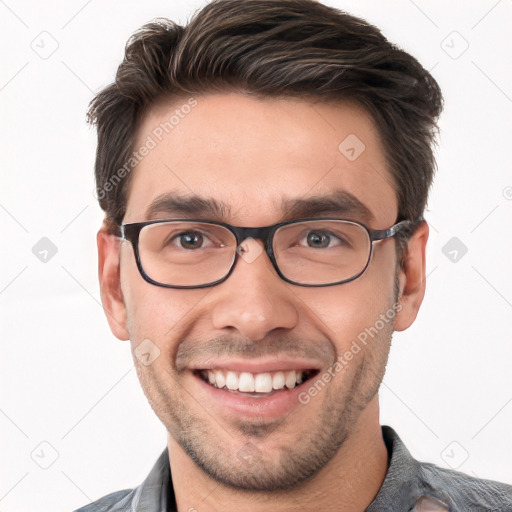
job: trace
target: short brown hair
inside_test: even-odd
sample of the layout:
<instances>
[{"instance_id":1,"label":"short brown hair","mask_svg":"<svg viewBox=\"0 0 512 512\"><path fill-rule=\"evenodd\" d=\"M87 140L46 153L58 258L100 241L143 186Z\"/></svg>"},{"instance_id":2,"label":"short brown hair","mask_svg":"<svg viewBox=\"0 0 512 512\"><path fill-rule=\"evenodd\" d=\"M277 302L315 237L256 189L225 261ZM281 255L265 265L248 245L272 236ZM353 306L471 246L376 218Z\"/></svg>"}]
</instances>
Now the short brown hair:
<instances>
[{"instance_id":1,"label":"short brown hair","mask_svg":"<svg viewBox=\"0 0 512 512\"><path fill-rule=\"evenodd\" d=\"M422 220L436 164L433 152L438 118L442 109L442 96L438 84L416 59L389 42L377 28L360 19L312 0L214 0L195 14L185 27L166 19L158 19L145 25L128 39L124 58L117 71L115 81L99 92L91 102L88 112L88 121L97 126L98 140L95 168L97 195L111 230L122 223L126 208L126 190L130 175L125 164L132 157L137 127L149 107L163 98L171 99L212 92L233 91L265 97L304 97L327 101L349 99L361 104L374 119L383 142L390 171L394 179L398 202L398 220Z\"/></svg>"}]
</instances>

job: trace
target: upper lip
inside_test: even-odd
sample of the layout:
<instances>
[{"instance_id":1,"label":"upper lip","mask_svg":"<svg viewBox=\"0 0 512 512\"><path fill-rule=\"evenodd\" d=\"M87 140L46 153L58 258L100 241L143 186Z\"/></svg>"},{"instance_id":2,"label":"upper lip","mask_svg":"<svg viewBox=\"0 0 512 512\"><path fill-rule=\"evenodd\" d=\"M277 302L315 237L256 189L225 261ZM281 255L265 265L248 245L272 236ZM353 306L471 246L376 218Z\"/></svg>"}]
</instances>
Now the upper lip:
<instances>
[{"instance_id":1,"label":"upper lip","mask_svg":"<svg viewBox=\"0 0 512 512\"><path fill-rule=\"evenodd\" d=\"M222 370L238 372L246 372L255 374L260 373L283 371L293 371L320 370L321 366L319 363L310 360L294 358L283 358L275 357L270 359L266 359L250 360L238 358L213 358L200 362L195 363L189 366L192 371L205 370Z\"/></svg>"}]
</instances>

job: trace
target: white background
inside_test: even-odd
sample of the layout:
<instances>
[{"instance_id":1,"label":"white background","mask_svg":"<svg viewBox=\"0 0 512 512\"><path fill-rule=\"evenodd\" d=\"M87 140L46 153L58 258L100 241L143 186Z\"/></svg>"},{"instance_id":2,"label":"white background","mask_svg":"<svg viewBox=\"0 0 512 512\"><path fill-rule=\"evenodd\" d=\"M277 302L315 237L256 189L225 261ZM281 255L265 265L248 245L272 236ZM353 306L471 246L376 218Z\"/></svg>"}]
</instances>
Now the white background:
<instances>
[{"instance_id":1,"label":"white background","mask_svg":"<svg viewBox=\"0 0 512 512\"><path fill-rule=\"evenodd\" d=\"M0 99L2 110L0 218L2 227L0 286L2 332L0 421L2 464L0 511L68 511L115 490L134 486L141 482L166 444L166 434L139 388L127 344L112 337L100 306L96 270L95 234L103 218L93 196L93 165L96 133L85 124L85 111L93 94L112 80L128 36L142 24L159 15L183 23L203 1L58 1L47 3L7 0L0 2L3 63L0 80ZM510 456L512 449L511 323L512 293L512 177L511 173L512 49L511 39L512 5L511 0L449 1L400 0L380 2L328 1L379 26L387 37L416 56L441 84L446 101L438 159L439 170L426 215L431 227L428 255L427 295L417 322L406 332L395 335L388 371L381 391L382 423L394 426L415 457L483 477L512 483ZM42 237L48 237L59 251L44 264L31 251ZM469 251L454 264L441 249L456 236ZM58 46L52 55L43 54Z\"/></svg>"}]
</instances>

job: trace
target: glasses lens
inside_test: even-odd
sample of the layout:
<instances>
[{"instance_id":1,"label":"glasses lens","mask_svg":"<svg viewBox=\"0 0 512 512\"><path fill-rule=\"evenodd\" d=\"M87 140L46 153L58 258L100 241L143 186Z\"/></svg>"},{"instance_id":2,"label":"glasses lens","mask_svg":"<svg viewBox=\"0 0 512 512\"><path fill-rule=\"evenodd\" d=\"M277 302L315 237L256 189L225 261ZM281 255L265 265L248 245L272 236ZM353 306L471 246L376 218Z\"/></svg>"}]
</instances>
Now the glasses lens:
<instances>
[{"instance_id":1,"label":"glasses lens","mask_svg":"<svg viewBox=\"0 0 512 512\"><path fill-rule=\"evenodd\" d=\"M236 254L236 239L232 232L222 226L206 223L174 221L147 225L141 230L139 238L139 253L142 266L146 274L155 281L161 284L173 286L199 286L211 283L223 278L230 270Z\"/></svg>"},{"instance_id":2,"label":"glasses lens","mask_svg":"<svg viewBox=\"0 0 512 512\"><path fill-rule=\"evenodd\" d=\"M319 285L330 284L351 279L360 274L366 267L370 254L371 242L368 233L364 227L354 222L333 220L327 221L308 221L287 225L279 228L274 237L274 252L278 266L283 276L299 284Z\"/></svg>"}]
</instances>

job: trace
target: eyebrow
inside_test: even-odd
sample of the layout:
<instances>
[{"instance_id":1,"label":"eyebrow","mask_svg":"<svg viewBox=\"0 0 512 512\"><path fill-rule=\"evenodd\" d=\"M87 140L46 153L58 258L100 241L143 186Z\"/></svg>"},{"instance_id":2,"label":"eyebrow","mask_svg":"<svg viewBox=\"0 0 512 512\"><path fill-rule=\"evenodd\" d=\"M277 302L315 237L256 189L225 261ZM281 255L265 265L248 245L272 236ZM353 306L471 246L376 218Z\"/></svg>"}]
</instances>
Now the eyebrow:
<instances>
[{"instance_id":1,"label":"eyebrow","mask_svg":"<svg viewBox=\"0 0 512 512\"><path fill-rule=\"evenodd\" d=\"M371 221L374 217L369 208L352 194L342 190L337 190L327 195L310 196L298 199L289 198L281 200L281 209L284 221L310 217L327 216L347 216L365 222ZM150 220L163 216L171 217L200 218L221 221L229 217L231 210L230 206L223 202L212 198L205 198L195 195L183 195L175 193L167 193L159 196L152 201L145 212L146 219Z\"/></svg>"},{"instance_id":2,"label":"eyebrow","mask_svg":"<svg viewBox=\"0 0 512 512\"><path fill-rule=\"evenodd\" d=\"M211 198L205 198L195 195L181 195L174 193L167 193L159 196L152 201L146 210L145 214L147 219L154 219L161 215L181 216L186 217L211 218L213 220L220 220L227 217L230 211L230 207L224 203Z\"/></svg>"},{"instance_id":3,"label":"eyebrow","mask_svg":"<svg viewBox=\"0 0 512 512\"><path fill-rule=\"evenodd\" d=\"M285 214L286 220L322 216L348 216L352 217L356 220L360 220L365 222L369 222L375 218L368 207L352 194L343 190L336 190L328 195L308 196L307 198L282 200L282 210Z\"/></svg>"}]
</instances>

